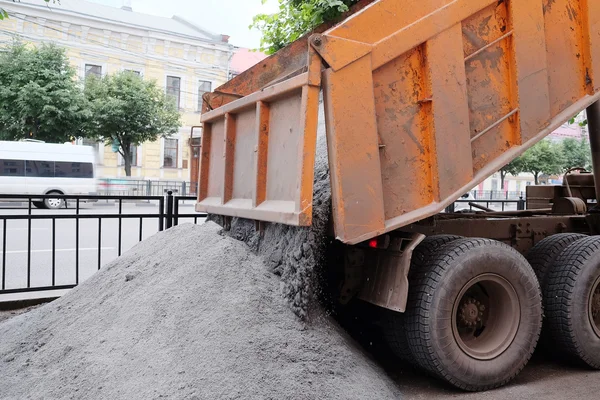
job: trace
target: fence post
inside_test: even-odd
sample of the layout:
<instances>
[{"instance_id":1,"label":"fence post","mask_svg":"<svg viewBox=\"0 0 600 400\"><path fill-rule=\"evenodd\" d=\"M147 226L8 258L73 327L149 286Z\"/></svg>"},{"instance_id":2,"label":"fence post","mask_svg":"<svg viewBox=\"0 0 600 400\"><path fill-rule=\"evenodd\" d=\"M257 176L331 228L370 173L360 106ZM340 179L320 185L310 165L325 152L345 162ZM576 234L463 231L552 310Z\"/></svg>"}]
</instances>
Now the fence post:
<instances>
[{"instance_id":1,"label":"fence post","mask_svg":"<svg viewBox=\"0 0 600 400\"><path fill-rule=\"evenodd\" d=\"M173 216L173 224L174 226L178 226L179 220L178 221L179 211L179 197L174 197L173 201L174 203L173 211L174 209Z\"/></svg>"},{"instance_id":2,"label":"fence post","mask_svg":"<svg viewBox=\"0 0 600 400\"><path fill-rule=\"evenodd\" d=\"M151 190L152 192L152 185L151 180L148 180L146 186L146 196L150 196L152 195Z\"/></svg>"},{"instance_id":3,"label":"fence post","mask_svg":"<svg viewBox=\"0 0 600 400\"><path fill-rule=\"evenodd\" d=\"M452 204L448 206L445 210L446 213L454 213L455 211L455 204L457 203L452 203Z\"/></svg>"},{"instance_id":4,"label":"fence post","mask_svg":"<svg viewBox=\"0 0 600 400\"><path fill-rule=\"evenodd\" d=\"M183 181L182 184L182 196L186 196L187 194L187 188L186 181Z\"/></svg>"},{"instance_id":5,"label":"fence post","mask_svg":"<svg viewBox=\"0 0 600 400\"><path fill-rule=\"evenodd\" d=\"M173 192L169 190L168 192L167 190L166 212L166 229L170 229L173 225Z\"/></svg>"},{"instance_id":6,"label":"fence post","mask_svg":"<svg viewBox=\"0 0 600 400\"><path fill-rule=\"evenodd\" d=\"M525 210L526 203L522 196L521 196L517 204L517 208L520 212L521 211Z\"/></svg>"}]
</instances>

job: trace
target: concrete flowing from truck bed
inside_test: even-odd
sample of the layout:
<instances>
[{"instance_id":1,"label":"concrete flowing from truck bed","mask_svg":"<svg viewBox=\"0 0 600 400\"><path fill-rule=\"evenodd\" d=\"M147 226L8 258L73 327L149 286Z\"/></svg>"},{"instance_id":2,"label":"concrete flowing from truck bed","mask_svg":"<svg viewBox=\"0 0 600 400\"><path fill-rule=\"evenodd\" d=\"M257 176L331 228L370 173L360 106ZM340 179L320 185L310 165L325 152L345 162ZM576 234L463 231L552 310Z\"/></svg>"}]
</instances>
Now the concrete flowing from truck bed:
<instances>
[{"instance_id":1,"label":"concrete flowing from truck bed","mask_svg":"<svg viewBox=\"0 0 600 400\"><path fill-rule=\"evenodd\" d=\"M256 398L289 399L392 399L397 395L396 386L353 340L329 316L315 313L308 323L300 322L281 297L280 281L245 244L220 234L217 224L208 223L201 226L185 225L160 233L138 245L77 288L60 299L0 324L0 399L153 399L162 397L172 399L229 399Z\"/></svg>"},{"instance_id":2,"label":"concrete flowing from truck bed","mask_svg":"<svg viewBox=\"0 0 600 400\"><path fill-rule=\"evenodd\" d=\"M268 269L281 278L282 294L295 314L304 319L308 318L312 307L318 307L315 303L322 289L325 257L327 246L331 241L327 234L331 212L331 192L324 109L320 102L314 170L313 200L312 205L313 210L312 225L308 227L300 227L271 223L262 223L262 232L257 231L255 222L234 217L227 231L228 235L246 243L258 254L263 256ZM209 220L213 220L223 226L224 222L220 216L209 215Z\"/></svg>"}]
</instances>

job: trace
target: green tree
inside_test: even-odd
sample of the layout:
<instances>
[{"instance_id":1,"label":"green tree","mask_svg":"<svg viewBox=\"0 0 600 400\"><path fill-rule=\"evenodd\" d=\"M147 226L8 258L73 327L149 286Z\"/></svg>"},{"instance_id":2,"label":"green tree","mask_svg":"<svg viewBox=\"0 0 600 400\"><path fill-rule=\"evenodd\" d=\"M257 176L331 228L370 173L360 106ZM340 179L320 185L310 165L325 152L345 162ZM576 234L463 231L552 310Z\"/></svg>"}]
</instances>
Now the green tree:
<instances>
[{"instance_id":1,"label":"green tree","mask_svg":"<svg viewBox=\"0 0 600 400\"><path fill-rule=\"evenodd\" d=\"M578 167L587 168L589 169L591 161L591 150L589 142L587 139L579 140L573 138L569 138L562 141L561 148L562 154L564 161L563 170L566 171L572 168Z\"/></svg>"},{"instance_id":2,"label":"green tree","mask_svg":"<svg viewBox=\"0 0 600 400\"><path fill-rule=\"evenodd\" d=\"M535 185L539 184L539 176L542 174L551 175L560 173L565 165L565 161L563 157L561 146L548 140L543 140L528 150L518 159L517 163L522 172L528 172L534 175Z\"/></svg>"},{"instance_id":3,"label":"green tree","mask_svg":"<svg viewBox=\"0 0 600 400\"><path fill-rule=\"evenodd\" d=\"M88 136L104 142L108 145L118 145L118 150L124 159L126 176L131 176L132 146L137 146L146 141L154 141L160 138L176 133L181 125L180 115L174 102L165 95L164 91L157 86L156 82L143 80L140 76L130 72L125 71L112 75L108 75L102 78L92 76L86 81L85 94L91 107L92 117L86 128Z\"/></svg>"},{"instance_id":4,"label":"green tree","mask_svg":"<svg viewBox=\"0 0 600 400\"><path fill-rule=\"evenodd\" d=\"M86 107L82 87L75 79L75 71L70 65L64 49L53 45L42 45L38 47L27 46L16 41L13 45L3 48L0 52L0 140L17 140L29 138L58 143L68 141L75 137L83 136L82 127L89 116L89 111Z\"/></svg>"},{"instance_id":5,"label":"green tree","mask_svg":"<svg viewBox=\"0 0 600 400\"><path fill-rule=\"evenodd\" d=\"M518 158L512 161L508 164L503 167L500 171L501 183L501 189L504 190L506 177L508 174L512 175L516 177L522 172L524 172L523 168L523 164L520 156Z\"/></svg>"},{"instance_id":6,"label":"green tree","mask_svg":"<svg viewBox=\"0 0 600 400\"><path fill-rule=\"evenodd\" d=\"M324 22L332 20L338 17L344 12L348 11L351 5L358 2L358 0L279 0L279 12L272 14L262 14L256 15L250 28L255 28L262 32L261 45L260 50L268 54L272 54L299 38L311 30ZM267 0L262 0L264 4Z\"/></svg>"}]
</instances>

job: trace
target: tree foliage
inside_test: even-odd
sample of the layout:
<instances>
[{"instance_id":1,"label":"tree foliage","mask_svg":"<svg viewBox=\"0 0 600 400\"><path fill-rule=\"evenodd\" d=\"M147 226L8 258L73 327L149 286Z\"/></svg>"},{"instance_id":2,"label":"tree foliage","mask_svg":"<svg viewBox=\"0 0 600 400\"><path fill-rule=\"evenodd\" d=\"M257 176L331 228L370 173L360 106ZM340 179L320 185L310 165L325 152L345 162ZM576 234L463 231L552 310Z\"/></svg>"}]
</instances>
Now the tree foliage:
<instances>
[{"instance_id":1,"label":"tree foliage","mask_svg":"<svg viewBox=\"0 0 600 400\"><path fill-rule=\"evenodd\" d=\"M279 0L279 12L272 14L262 14L256 15L250 28L255 28L262 32L261 45L260 50L268 54L272 54L299 38L317 26L327 21L333 20L338 17L344 12L348 11L351 5L358 2L358 0ZM264 4L267 0L262 0Z\"/></svg>"},{"instance_id":2,"label":"tree foliage","mask_svg":"<svg viewBox=\"0 0 600 400\"><path fill-rule=\"evenodd\" d=\"M131 147L176 133L181 125L180 115L174 101L166 96L163 90L158 87L156 82L143 80L139 75L126 71L99 78L92 76L86 81L85 94L90 106L92 117L87 125L87 132L89 136L103 141L108 145L118 144L119 152L124 157L126 175L131 177Z\"/></svg>"},{"instance_id":3,"label":"tree foliage","mask_svg":"<svg viewBox=\"0 0 600 400\"><path fill-rule=\"evenodd\" d=\"M562 145L547 140L543 140L528 150L519 157L514 160L504 168L505 172L509 173L515 176L522 172L526 172L531 173L534 177L535 185L539 184L539 178L542 174L547 175L551 175L558 174L564 171L566 162L563 151Z\"/></svg>"},{"instance_id":4,"label":"tree foliage","mask_svg":"<svg viewBox=\"0 0 600 400\"><path fill-rule=\"evenodd\" d=\"M38 47L27 46L16 41L13 45L3 48L0 54L0 140L17 140L29 138L58 143L68 141L73 137L85 136L82 128L90 114L86 107L82 89L75 79L75 71L70 65L64 49L53 45L42 45Z\"/></svg>"},{"instance_id":5,"label":"tree foliage","mask_svg":"<svg viewBox=\"0 0 600 400\"><path fill-rule=\"evenodd\" d=\"M517 158L506 165L500 170L501 184L501 189L504 189L505 181L507 175L510 174L514 176L516 176L520 173L525 171L520 170L522 169L522 165L519 159L520 158Z\"/></svg>"},{"instance_id":6,"label":"tree foliage","mask_svg":"<svg viewBox=\"0 0 600 400\"><path fill-rule=\"evenodd\" d=\"M590 170L591 158L591 150L589 142L587 139L579 140L572 138L567 138L561 144L561 148L564 162L563 169L565 172L572 168L581 167Z\"/></svg>"}]
</instances>

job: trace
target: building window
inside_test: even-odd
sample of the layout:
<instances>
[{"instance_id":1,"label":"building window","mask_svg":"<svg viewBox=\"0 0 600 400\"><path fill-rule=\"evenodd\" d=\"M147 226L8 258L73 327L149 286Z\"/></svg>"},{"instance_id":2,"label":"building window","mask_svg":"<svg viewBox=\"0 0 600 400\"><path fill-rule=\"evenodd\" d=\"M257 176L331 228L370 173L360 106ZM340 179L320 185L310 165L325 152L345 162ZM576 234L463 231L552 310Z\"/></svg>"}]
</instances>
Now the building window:
<instances>
[{"instance_id":1,"label":"building window","mask_svg":"<svg viewBox=\"0 0 600 400\"><path fill-rule=\"evenodd\" d=\"M97 153L99 152L100 146L100 142L96 140L93 139L83 138L80 145L92 147L95 151Z\"/></svg>"},{"instance_id":2,"label":"building window","mask_svg":"<svg viewBox=\"0 0 600 400\"><path fill-rule=\"evenodd\" d=\"M130 148L131 166L139 166L138 163L138 146L132 145L131 144ZM119 163L120 167L125 165L125 161L123 157L119 157Z\"/></svg>"},{"instance_id":3,"label":"building window","mask_svg":"<svg viewBox=\"0 0 600 400\"><path fill-rule=\"evenodd\" d=\"M90 64L85 64L85 78L87 78L92 75L97 77L100 78L102 77L102 66Z\"/></svg>"},{"instance_id":4,"label":"building window","mask_svg":"<svg viewBox=\"0 0 600 400\"><path fill-rule=\"evenodd\" d=\"M134 70L130 69L125 69L124 71L129 73L134 74L141 77L141 71Z\"/></svg>"},{"instance_id":5,"label":"building window","mask_svg":"<svg viewBox=\"0 0 600 400\"><path fill-rule=\"evenodd\" d=\"M163 166L166 168L176 168L178 165L178 139L164 139L164 151Z\"/></svg>"},{"instance_id":6,"label":"building window","mask_svg":"<svg viewBox=\"0 0 600 400\"><path fill-rule=\"evenodd\" d=\"M181 78L172 76L167 76L167 95L173 98L175 101L177 108L180 108L180 102L181 82Z\"/></svg>"},{"instance_id":7,"label":"building window","mask_svg":"<svg viewBox=\"0 0 600 400\"><path fill-rule=\"evenodd\" d=\"M201 111L202 109L203 99L203 95L208 92L212 92L212 82L208 81L199 81L198 94L198 110Z\"/></svg>"}]
</instances>

